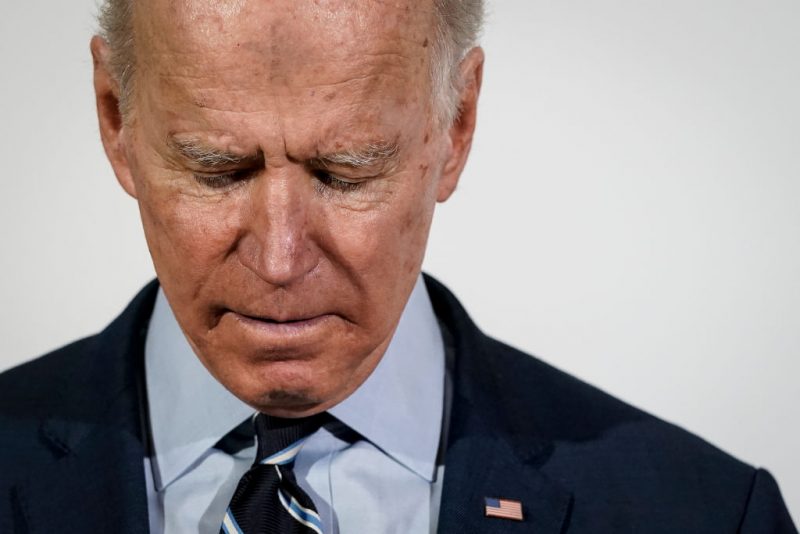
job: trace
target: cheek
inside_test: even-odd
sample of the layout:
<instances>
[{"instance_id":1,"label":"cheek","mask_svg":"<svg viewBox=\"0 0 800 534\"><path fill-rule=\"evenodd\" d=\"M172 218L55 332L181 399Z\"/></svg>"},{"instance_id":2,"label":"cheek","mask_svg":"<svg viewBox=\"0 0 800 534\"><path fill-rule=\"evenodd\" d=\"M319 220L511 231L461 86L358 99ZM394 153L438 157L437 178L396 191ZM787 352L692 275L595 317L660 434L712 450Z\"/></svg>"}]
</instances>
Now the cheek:
<instances>
[{"instance_id":1,"label":"cheek","mask_svg":"<svg viewBox=\"0 0 800 534\"><path fill-rule=\"evenodd\" d=\"M423 257L435 201L433 186L426 178L410 174L398 180L399 184L389 198L377 208L363 212L345 212L328 210L325 219L314 225L325 234L318 240L326 245L326 252L335 263L347 269L350 275L362 281L374 279L380 286L391 287L387 280L397 279L399 275L416 275Z\"/></svg>"},{"instance_id":2,"label":"cheek","mask_svg":"<svg viewBox=\"0 0 800 534\"><path fill-rule=\"evenodd\" d=\"M239 210L234 202L208 201L182 194L167 186L156 187L150 184L139 197L142 220L146 238L158 276L165 281L179 280L195 282L206 277L215 266L223 262L229 251L236 244L239 222Z\"/></svg>"}]
</instances>

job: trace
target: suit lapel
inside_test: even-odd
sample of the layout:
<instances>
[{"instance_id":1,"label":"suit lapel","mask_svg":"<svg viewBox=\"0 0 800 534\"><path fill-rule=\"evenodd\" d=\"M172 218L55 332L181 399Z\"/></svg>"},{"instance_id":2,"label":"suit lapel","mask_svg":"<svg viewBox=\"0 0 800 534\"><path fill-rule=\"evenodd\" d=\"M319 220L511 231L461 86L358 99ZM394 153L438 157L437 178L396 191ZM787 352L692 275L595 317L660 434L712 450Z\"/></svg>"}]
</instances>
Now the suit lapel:
<instances>
[{"instance_id":1,"label":"suit lapel","mask_svg":"<svg viewBox=\"0 0 800 534\"><path fill-rule=\"evenodd\" d=\"M486 534L519 533L557 534L561 532L571 504L571 495L539 472L536 468L519 461L502 441L475 437L462 439L452 444L448 451L438 532L443 533L461 534L476 533ZM520 521L485 516L485 501L486 497L512 499L522 502L524 520Z\"/></svg>"},{"instance_id":2,"label":"suit lapel","mask_svg":"<svg viewBox=\"0 0 800 534\"><path fill-rule=\"evenodd\" d=\"M30 470L31 475L13 486L11 495L17 515L29 534L101 532L143 534L148 531L147 500L143 461L146 453L143 437L143 418L146 412L143 391L143 361L144 339L157 288L155 281L147 286L114 322L93 340L92 347L61 380L62 388L52 393L57 409L40 425L40 437L53 453L53 460Z\"/></svg>"},{"instance_id":3,"label":"suit lapel","mask_svg":"<svg viewBox=\"0 0 800 534\"><path fill-rule=\"evenodd\" d=\"M539 467L545 463L552 450L552 441L534 431L529 421L522 425L520 418L527 418L521 399L509 400L498 378L505 372L499 368L488 340L477 328L452 294L434 280L427 277L428 290L442 326L446 346L453 360L448 366L453 377L453 395L445 456L445 472L438 528L438 532L444 534L487 534L516 533L559 534L568 520L572 502L572 494L542 473ZM485 517L485 498L513 499L522 502L524 521Z\"/></svg>"},{"instance_id":4,"label":"suit lapel","mask_svg":"<svg viewBox=\"0 0 800 534\"><path fill-rule=\"evenodd\" d=\"M512 438L499 432L496 424L487 424L487 420L481 418L479 409L468 400L455 396L451 419L451 433L445 459L445 473L438 531L443 534L483 534L520 533L559 534L569 514L572 501L571 494L555 482L549 479L538 469L538 465L548 456L550 449L546 443ZM485 498L513 499L522 502L524 520L520 521L485 517ZM521 456L518 450L527 450L527 455ZM517 448L510 446L516 440ZM460 399L460 408L455 406Z\"/></svg>"}]
</instances>

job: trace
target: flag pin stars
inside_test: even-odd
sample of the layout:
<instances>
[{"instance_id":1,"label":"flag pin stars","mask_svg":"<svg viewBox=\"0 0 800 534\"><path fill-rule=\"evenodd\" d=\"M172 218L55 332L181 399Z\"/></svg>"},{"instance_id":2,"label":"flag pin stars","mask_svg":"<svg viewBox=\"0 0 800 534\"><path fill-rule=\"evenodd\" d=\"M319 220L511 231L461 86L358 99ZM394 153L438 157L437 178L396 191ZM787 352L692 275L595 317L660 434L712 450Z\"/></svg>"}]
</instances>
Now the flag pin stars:
<instances>
[{"instance_id":1,"label":"flag pin stars","mask_svg":"<svg viewBox=\"0 0 800 534\"><path fill-rule=\"evenodd\" d=\"M485 497L485 516L498 518L509 519L519 521L523 521L522 501L498 498L491 498Z\"/></svg>"}]
</instances>

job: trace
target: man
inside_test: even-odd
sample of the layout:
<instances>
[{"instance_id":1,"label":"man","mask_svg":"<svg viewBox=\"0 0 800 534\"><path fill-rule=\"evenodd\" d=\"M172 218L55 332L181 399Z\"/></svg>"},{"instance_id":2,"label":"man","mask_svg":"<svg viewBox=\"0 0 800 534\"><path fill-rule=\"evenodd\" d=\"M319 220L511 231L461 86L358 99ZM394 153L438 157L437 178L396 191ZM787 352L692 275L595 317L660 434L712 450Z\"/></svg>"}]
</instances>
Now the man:
<instances>
[{"instance_id":1,"label":"man","mask_svg":"<svg viewBox=\"0 0 800 534\"><path fill-rule=\"evenodd\" d=\"M279 0L110 0L102 11L103 36L92 39L98 114L104 147L120 184L139 204L144 230L158 276L106 330L0 376L0 433L2 488L0 532L629 532L795 532L773 479L699 440L481 334L445 287L419 275L434 206L452 195L471 146L484 54L474 45L481 18L482 2L450 0L378 2Z\"/></svg>"}]
</instances>

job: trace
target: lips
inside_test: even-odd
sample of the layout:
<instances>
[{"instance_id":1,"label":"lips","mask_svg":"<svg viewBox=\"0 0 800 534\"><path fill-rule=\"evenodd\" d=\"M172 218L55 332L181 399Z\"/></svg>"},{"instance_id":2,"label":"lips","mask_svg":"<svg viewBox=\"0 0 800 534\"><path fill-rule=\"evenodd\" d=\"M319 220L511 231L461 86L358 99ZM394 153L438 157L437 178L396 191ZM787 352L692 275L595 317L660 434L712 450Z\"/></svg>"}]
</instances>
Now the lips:
<instances>
[{"instance_id":1,"label":"lips","mask_svg":"<svg viewBox=\"0 0 800 534\"><path fill-rule=\"evenodd\" d=\"M242 317L248 319L255 321L258 321L270 324L298 324L314 320L319 317L322 317L326 314L299 316L287 316L280 318L275 318L268 316L264 316L254 315L237 312L233 312Z\"/></svg>"},{"instance_id":2,"label":"lips","mask_svg":"<svg viewBox=\"0 0 800 534\"><path fill-rule=\"evenodd\" d=\"M284 339L306 337L321 331L334 317L330 314L310 315L288 315L278 318L266 316L246 314L230 310L225 314L230 316L239 325L246 330L265 336Z\"/></svg>"}]
</instances>

